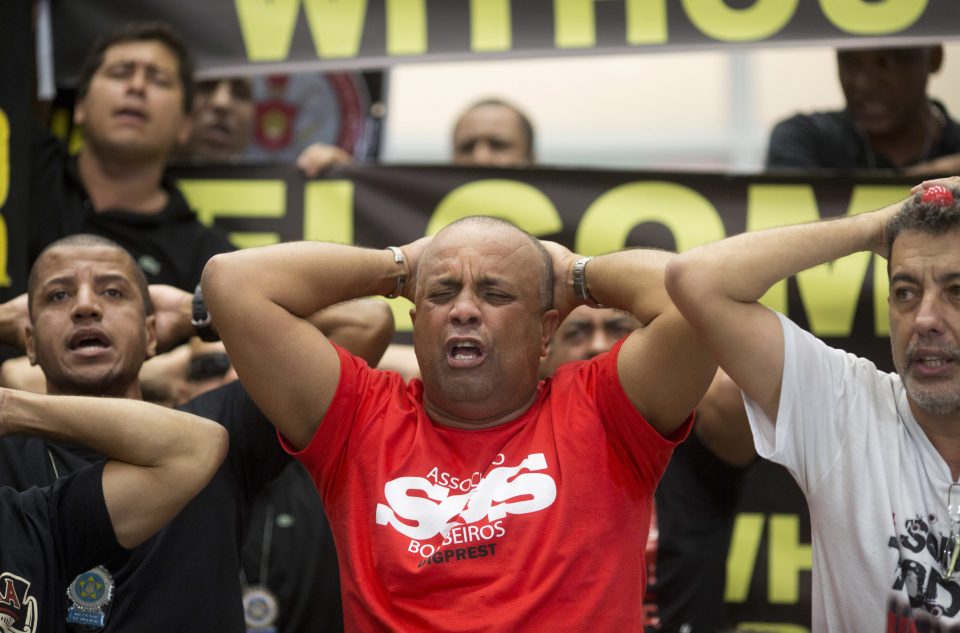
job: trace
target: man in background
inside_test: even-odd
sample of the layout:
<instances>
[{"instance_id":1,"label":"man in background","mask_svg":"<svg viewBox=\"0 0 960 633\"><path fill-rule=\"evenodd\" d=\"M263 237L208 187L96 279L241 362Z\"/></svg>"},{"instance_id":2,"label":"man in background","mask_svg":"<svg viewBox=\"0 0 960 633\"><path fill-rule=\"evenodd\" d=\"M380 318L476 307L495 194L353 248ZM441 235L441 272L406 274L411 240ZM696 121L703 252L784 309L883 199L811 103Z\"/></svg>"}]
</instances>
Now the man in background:
<instances>
[{"instance_id":1,"label":"man in background","mask_svg":"<svg viewBox=\"0 0 960 633\"><path fill-rule=\"evenodd\" d=\"M500 99L484 99L473 104L460 116L454 128L452 137L453 153L453 164L460 166L495 167L529 167L535 163L535 137L533 125L529 119L519 108Z\"/></svg>"},{"instance_id":2,"label":"man in background","mask_svg":"<svg viewBox=\"0 0 960 633\"><path fill-rule=\"evenodd\" d=\"M47 245L64 236L79 233L94 233L110 238L128 250L151 283L169 284L191 292L197 284L205 262L214 254L234 249L222 234L201 224L174 183L164 177L166 165L177 144L186 141L190 133L190 113L193 103L193 63L185 44L168 26L158 23L127 23L104 35L96 42L81 68L73 121L83 128L84 142L77 156L72 158L59 140L37 127L31 175L34 216L30 227L29 258L31 263Z\"/></svg>"},{"instance_id":3,"label":"man in background","mask_svg":"<svg viewBox=\"0 0 960 633\"><path fill-rule=\"evenodd\" d=\"M799 114L777 124L770 137L766 166L770 170L789 169L896 170L912 174L954 173L960 170L960 125L952 119L943 104L927 95L928 76L940 70L943 60L943 48L938 46L878 49L845 49L837 51L838 75L847 106L841 111Z\"/></svg>"},{"instance_id":4,"label":"man in background","mask_svg":"<svg viewBox=\"0 0 960 633\"><path fill-rule=\"evenodd\" d=\"M755 459L750 432L738 387L721 370L697 407L697 416L690 437L675 449L655 494L655 522L647 542L648 590L645 600L645 624L648 631L680 631L693 633L719 630L725 621L725 588L727 555L743 479L748 467ZM564 363L587 360L612 349L615 343L643 325L630 314L619 310L581 306L572 311L555 333L540 368L541 377L549 377Z\"/></svg>"}]
</instances>

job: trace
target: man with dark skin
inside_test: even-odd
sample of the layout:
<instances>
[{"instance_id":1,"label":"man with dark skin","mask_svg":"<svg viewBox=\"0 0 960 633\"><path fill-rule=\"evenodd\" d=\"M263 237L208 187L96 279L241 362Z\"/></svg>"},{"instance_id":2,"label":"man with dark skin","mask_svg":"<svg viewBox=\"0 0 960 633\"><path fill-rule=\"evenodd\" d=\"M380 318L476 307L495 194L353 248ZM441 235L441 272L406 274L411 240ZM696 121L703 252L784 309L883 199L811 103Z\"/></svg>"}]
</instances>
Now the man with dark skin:
<instances>
[{"instance_id":1,"label":"man with dark skin","mask_svg":"<svg viewBox=\"0 0 960 633\"><path fill-rule=\"evenodd\" d=\"M134 550L114 572L115 594L106 619L106 631L149 631L192 630L232 632L243 629L238 553L254 497L290 462L277 443L275 432L237 383L207 393L184 406L185 410L216 420L230 432L231 442L227 459L212 480L173 522L147 543ZM49 394L113 395L133 399L142 397L138 375L141 363L155 351L159 339L168 343L190 333L190 294L166 286L153 295L161 309L155 310L144 276L128 254L116 244L97 236L75 235L53 244L40 256L31 274L29 288L29 323L24 330L28 357L43 368ZM99 457L72 446L32 439L9 437L0 442L0 483L21 489L54 484L60 476L99 461ZM382 349L389 340L377 322L352 323L350 313L361 312L349 306L333 310L341 313L340 327L328 328L332 336L369 343ZM385 305L381 316L390 317ZM4 334L14 328L3 326Z\"/></svg>"},{"instance_id":2,"label":"man with dark skin","mask_svg":"<svg viewBox=\"0 0 960 633\"><path fill-rule=\"evenodd\" d=\"M890 169L912 174L955 173L960 167L960 128L941 103L927 97L928 77L940 69L943 59L942 46L910 48L870 49L842 49L837 52L838 75L846 102L846 110L795 116L778 124L771 135L767 159L767 169Z\"/></svg>"},{"instance_id":3,"label":"man with dark skin","mask_svg":"<svg viewBox=\"0 0 960 633\"><path fill-rule=\"evenodd\" d=\"M666 299L661 270L671 253L633 249L587 260L558 245L542 242L495 218L466 218L414 243L383 251L320 243L294 243L214 257L204 273L203 289L239 376L317 482L338 545L346 624L352 630L558 627L569 630L638 630L641 620L643 553L634 543L647 535L653 489L676 441L688 431L690 413L717 369ZM355 296L390 293L413 299L414 345L423 377L405 385L397 374L368 369L307 327L303 317L319 308ZM576 306L594 300L630 311L645 324L611 352L556 376L548 386L538 381L538 364L560 319ZM243 278L245 293L228 290Z\"/></svg>"}]
</instances>

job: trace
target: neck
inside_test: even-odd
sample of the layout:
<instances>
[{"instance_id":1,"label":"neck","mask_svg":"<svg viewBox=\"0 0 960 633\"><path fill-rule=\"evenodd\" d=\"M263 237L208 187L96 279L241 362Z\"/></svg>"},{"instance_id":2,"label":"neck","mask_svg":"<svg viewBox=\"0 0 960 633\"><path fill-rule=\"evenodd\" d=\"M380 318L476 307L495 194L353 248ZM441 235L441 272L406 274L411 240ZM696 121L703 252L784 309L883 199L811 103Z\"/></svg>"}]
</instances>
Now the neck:
<instances>
[{"instance_id":1,"label":"neck","mask_svg":"<svg viewBox=\"0 0 960 633\"><path fill-rule=\"evenodd\" d=\"M80 385L56 385L48 379L46 383L47 395L60 395L122 398L136 400L143 400L139 379L125 385L90 386Z\"/></svg>"},{"instance_id":2,"label":"neck","mask_svg":"<svg viewBox=\"0 0 960 633\"><path fill-rule=\"evenodd\" d=\"M495 427L512 421L522 416L530 407L539 393L535 390L522 406L503 411L488 413L461 403L457 403L457 411L436 405L424 392L423 402L425 411L431 420L435 423L459 429L480 430Z\"/></svg>"},{"instance_id":3,"label":"neck","mask_svg":"<svg viewBox=\"0 0 960 633\"><path fill-rule=\"evenodd\" d=\"M952 480L957 481L960 477L960 414L947 415L943 416L931 413L921 408L911 400L910 407L915 418L929 439L931 443L947 464L950 469Z\"/></svg>"},{"instance_id":4,"label":"neck","mask_svg":"<svg viewBox=\"0 0 960 633\"><path fill-rule=\"evenodd\" d=\"M165 166L163 161L126 162L122 160L108 160L91 146L87 146L78 155L78 168L80 176L96 212L111 209L122 209L133 213L151 214L160 212L167 203L168 193L160 186Z\"/></svg>"},{"instance_id":5,"label":"neck","mask_svg":"<svg viewBox=\"0 0 960 633\"><path fill-rule=\"evenodd\" d=\"M939 138L942 130L938 112L932 104L926 101L917 116L909 118L905 124L899 128L884 134L868 135L869 144L875 152L884 156L898 167L927 160L931 149Z\"/></svg>"}]
</instances>

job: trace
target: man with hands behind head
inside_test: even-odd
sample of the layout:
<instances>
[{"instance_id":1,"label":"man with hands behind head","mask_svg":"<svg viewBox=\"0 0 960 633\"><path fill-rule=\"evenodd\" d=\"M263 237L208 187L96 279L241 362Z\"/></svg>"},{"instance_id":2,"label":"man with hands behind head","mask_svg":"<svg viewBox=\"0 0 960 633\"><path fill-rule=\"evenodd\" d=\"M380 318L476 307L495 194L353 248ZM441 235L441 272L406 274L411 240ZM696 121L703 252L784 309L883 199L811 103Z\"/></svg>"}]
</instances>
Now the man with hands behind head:
<instances>
[{"instance_id":1,"label":"man with hands behind head","mask_svg":"<svg viewBox=\"0 0 960 633\"><path fill-rule=\"evenodd\" d=\"M110 570L115 581L112 604L102 606L105 631L163 632L177 630L232 633L243 629L239 552L255 496L291 462L277 442L275 431L237 383L206 393L183 406L189 412L218 421L230 434L230 448L226 460L209 483L160 534L129 553ZM112 395L139 401L142 395L138 374L144 360L156 351L158 340L181 330L190 333L190 294L165 286L162 294L149 293L144 274L125 250L103 237L79 234L60 240L43 251L31 273L28 298L29 318L24 330L28 356L43 369L48 393L64 395ZM30 487L53 485L60 477L102 460L102 456L71 444L30 437L11 436L0 439L0 484L24 490ZM312 315L332 336L362 353L372 347L385 348L374 313L351 306L339 306L323 315ZM0 312L0 318L23 322L9 314L25 304L10 301ZM314 597L338 605L338 594ZM0 334L9 334L15 327L0 323ZM392 321L388 308L382 306L381 314ZM354 314L365 314L370 319L352 320Z\"/></svg>"},{"instance_id":2,"label":"man with hands behind head","mask_svg":"<svg viewBox=\"0 0 960 633\"><path fill-rule=\"evenodd\" d=\"M633 249L588 260L558 245L542 242L500 219L474 216L451 224L434 237L382 251L325 243L296 243L261 248L213 258L204 273L203 291L242 382L313 476L325 504L337 545L348 629L437 630L497 629L638 630L645 577L640 543L648 531L653 492L675 444L688 433L692 410L712 379L716 367L665 294L662 273L671 253ZM396 373L373 370L330 342L303 319L313 311L349 298L373 294L402 295L413 301L414 345L424 379L405 384ZM538 364L559 321L574 307L594 300L629 311L646 325L611 351L586 363L560 368L552 382L538 382ZM242 280L244 293L233 291Z\"/></svg>"},{"instance_id":3,"label":"man with hands behind head","mask_svg":"<svg viewBox=\"0 0 960 633\"><path fill-rule=\"evenodd\" d=\"M960 386L960 214L958 177L919 186L912 198L873 213L742 234L686 252L668 266L668 288L684 315L702 332L706 343L746 395L747 411L759 454L787 467L809 501L813 541L813 631L930 630L960 623L960 543ZM890 338L896 373L882 373L869 361L830 347L757 301L779 279L859 251L873 251L888 257Z\"/></svg>"}]
</instances>

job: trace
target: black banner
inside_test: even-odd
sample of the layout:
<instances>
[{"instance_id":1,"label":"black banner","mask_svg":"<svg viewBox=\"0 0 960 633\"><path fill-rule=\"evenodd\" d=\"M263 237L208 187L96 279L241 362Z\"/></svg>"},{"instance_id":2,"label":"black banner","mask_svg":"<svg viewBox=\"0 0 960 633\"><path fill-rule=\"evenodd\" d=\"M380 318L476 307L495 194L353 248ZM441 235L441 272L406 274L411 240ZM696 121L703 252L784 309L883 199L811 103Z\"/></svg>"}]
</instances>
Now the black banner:
<instances>
[{"instance_id":1,"label":"black banner","mask_svg":"<svg viewBox=\"0 0 960 633\"><path fill-rule=\"evenodd\" d=\"M202 76L384 67L398 63L445 60L590 54L813 43L844 46L931 43L960 36L960 4L953 0L555 0L211 0L128 0L113 3L63 2L54 3L54 27L58 76L67 85L74 79L79 61L96 35L125 20L162 19L174 25L194 47Z\"/></svg>"},{"instance_id":2,"label":"black banner","mask_svg":"<svg viewBox=\"0 0 960 633\"><path fill-rule=\"evenodd\" d=\"M31 112L31 91L29 87L33 85L33 66L27 61L33 59L33 43L30 25L32 3L27 0L8 0L0 4L0 40L4 43L3 55L20 63L0 63L0 86L16 88L0 90L0 300L5 300L25 291L28 268L26 239L29 208L29 184L32 149L31 145L33 120Z\"/></svg>"},{"instance_id":3,"label":"black banner","mask_svg":"<svg viewBox=\"0 0 960 633\"><path fill-rule=\"evenodd\" d=\"M435 232L454 219L473 214L498 215L539 236L560 242L580 253L592 256L630 246L651 246L680 251L736 233L872 210L905 197L915 179L777 176L750 176L553 169L508 170L422 166L344 168L321 180L305 180L293 166L184 167L174 172L190 202L206 222L216 221L241 246L304 239L354 243L374 247L402 244ZM810 270L774 287L763 301L830 343L874 360L880 367L890 368L886 272L883 260L864 252ZM408 332L407 306L397 305L398 330Z\"/></svg>"}]
</instances>

